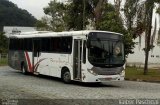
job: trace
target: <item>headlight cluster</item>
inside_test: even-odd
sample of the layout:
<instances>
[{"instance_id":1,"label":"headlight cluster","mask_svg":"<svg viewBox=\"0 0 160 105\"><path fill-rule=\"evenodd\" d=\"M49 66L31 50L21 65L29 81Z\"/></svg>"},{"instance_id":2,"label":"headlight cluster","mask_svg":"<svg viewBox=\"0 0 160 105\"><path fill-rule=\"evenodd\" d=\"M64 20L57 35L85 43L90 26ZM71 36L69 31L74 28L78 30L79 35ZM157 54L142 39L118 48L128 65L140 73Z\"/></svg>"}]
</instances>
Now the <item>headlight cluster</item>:
<instances>
[{"instance_id":1,"label":"headlight cluster","mask_svg":"<svg viewBox=\"0 0 160 105\"><path fill-rule=\"evenodd\" d=\"M93 75L97 76L99 74L96 74L93 70L89 69L87 69L89 73L93 74Z\"/></svg>"},{"instance_id":2,"label":"headlight cluster","mask_svg":"<svg viewBox=\"0 0 160 105\"><path fill-rule=\"evenodd\" d=\"M125 74L125 70L124 70L119 74L122 75L124 76Z\"/></svg>"}]
</instances>

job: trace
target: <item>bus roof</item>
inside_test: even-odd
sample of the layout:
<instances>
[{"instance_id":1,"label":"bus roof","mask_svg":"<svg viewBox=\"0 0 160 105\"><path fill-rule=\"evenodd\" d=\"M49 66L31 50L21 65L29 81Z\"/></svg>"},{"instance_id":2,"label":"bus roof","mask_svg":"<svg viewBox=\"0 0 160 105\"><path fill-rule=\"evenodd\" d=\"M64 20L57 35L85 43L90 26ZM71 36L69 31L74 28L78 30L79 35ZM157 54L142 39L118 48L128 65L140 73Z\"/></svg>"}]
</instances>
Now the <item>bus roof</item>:
<instances>
[{"instance_id":1,"label":"bus roof","mask_svg":"<svg viewBox=\"0 0 160 105\"><path fill-rule=\"evenodd\" d=\"M29 38L44 37L49 37L64 36L73 36L82 35L86 35L90 33L91 32L99 32L108 33L121 35L123 34L108 31L104 31L94 30L83 30L81 31L69 31L59 32L45 31L41 31L27 32L20 33L14 34L12 34L8 37L11 38Z\"/></svg>"}]
</instances>

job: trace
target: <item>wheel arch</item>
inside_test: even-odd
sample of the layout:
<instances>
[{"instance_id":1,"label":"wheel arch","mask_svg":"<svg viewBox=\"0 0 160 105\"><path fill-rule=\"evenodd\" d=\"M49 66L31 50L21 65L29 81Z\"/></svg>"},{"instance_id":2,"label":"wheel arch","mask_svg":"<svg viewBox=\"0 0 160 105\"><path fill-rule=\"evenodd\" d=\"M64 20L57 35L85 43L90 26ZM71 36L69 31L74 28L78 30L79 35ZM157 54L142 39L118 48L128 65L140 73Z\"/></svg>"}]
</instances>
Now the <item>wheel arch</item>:
<instances>
[{"instance_id":1,"label":"wheel arch","mask_svg":"<svg viewBox=\"0 0 160 105\"><path fill-rule=\"evenodd\" d=\"M70 68L66 66L65 66L61 68L61 78L62 76L65 71L69 71L71 76L71 81L73 78L73 73L72 73Z\"/></svg>"}]
</instances>

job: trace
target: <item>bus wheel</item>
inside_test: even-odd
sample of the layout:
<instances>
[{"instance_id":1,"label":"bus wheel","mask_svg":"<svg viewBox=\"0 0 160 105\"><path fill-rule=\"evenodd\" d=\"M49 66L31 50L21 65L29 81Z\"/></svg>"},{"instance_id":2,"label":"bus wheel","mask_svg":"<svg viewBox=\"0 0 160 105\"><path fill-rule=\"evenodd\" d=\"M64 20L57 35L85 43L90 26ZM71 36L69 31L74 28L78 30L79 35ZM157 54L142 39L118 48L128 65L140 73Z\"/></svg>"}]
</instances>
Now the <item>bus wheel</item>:
<instances>
[{"instance_id":1,"label":"bus wheel","mask_svg":"<svg viewBox=\"0 0 160 105\"><path fill-rule=\"evenodd\" d=\"M62 78L65 84L66 83L70 83L71 81L71 76L69 71L68 70L64 70L66 71L62 72Z\"/></svg>"},{"instance_id":2,"label":"bus wheel","mask_svg":"<svg viewBox=\"0 0 160 105\"><path fill-rule=\"evenodd\" d=\"M27 73L27 70L26 70L24 65L21 65L21 70L24 75L27 75L28 71Z\"/></svg>"}]
</instances>

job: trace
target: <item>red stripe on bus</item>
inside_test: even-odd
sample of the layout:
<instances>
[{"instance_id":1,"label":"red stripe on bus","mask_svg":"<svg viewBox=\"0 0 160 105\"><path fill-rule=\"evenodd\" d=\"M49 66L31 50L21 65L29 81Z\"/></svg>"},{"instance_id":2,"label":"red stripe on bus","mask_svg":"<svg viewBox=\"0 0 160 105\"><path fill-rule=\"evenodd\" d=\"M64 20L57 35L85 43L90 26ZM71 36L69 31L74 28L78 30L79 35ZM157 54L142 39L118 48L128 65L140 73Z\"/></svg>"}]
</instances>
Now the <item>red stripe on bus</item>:
<instances>
[{"instance_id":1,"label":"red stripe on bus","mask_svg":"<svg viewBox=\"0 0 160 105\"><path fill-rule=\"evenodd\" d=\"M40 63L41 62L46 59L48 58L42 58L44 59L40 59L34 66L34 72L37 72L37 69Z\"/></svg>"},{"instance_id":2,"label":"red stripe on bus","mask_svg":"<svg viewBox=\"0 0 160 105\"><path fill-rule=\"evenodd\" d=\"M34 72L32 70L32 66L30 60L28 52L25 52L27 63L28 61L29 71L32 72Z\"/></svg>"}]
</instances>

